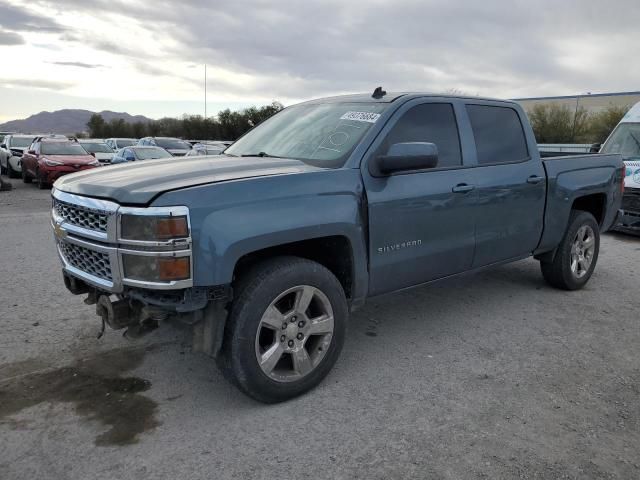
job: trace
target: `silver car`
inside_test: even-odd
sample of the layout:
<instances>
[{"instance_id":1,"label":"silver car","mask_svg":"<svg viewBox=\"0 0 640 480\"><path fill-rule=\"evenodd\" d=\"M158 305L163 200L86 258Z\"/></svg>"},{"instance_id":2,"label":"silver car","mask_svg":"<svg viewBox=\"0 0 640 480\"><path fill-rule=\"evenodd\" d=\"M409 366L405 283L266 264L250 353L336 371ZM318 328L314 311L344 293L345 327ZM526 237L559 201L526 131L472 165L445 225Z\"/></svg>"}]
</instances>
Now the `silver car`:
<instances>
[{"instance_id":1,"label":"silver car","mask_svg":"<svg viewBox=\"0 0 640 480\"><path fill-rule=\"evenodd\" d=\"M1 172L7 175L11 178L19 178L21 171L21 158L24 150L30 146L36 136L33 135L8 134L4 137L3 142L0 146L0 168Z\"/></svg>"}]
</instances>

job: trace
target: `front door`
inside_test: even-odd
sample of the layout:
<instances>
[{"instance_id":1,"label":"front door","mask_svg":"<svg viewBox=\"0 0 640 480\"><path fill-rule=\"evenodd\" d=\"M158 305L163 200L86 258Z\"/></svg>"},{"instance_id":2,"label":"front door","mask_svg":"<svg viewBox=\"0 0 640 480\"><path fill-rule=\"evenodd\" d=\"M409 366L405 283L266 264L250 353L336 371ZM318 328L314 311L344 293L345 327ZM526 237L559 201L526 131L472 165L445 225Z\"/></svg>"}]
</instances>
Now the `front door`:
<instances>
[{"instance_id":1,"label":"front door","mask_svg":"<svg viewBox=\"0 0 640 480\"><path fill-rule=\"evenodd\" d=\"M401 107L375 141L362 168L367 194L369 217L370 280L369 293L374 295L414 285L469 269L472 262L475 242L473 209L477 200L472 168L467 168L460 140L454 105L450 103L416 100ZM382 177L373 177L366 166L376 155L384 155L392 144L403 142L428 142L436 144L440 156L437 168Z\"/></svg>"}]
</instances>

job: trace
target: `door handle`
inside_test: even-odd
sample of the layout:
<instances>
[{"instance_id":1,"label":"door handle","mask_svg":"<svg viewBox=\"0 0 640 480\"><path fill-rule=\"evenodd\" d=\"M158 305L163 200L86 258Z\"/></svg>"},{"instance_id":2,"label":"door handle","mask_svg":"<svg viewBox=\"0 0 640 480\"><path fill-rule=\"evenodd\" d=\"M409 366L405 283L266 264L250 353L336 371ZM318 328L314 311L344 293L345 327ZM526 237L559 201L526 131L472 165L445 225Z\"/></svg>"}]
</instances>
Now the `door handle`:
<instances>
[{"instance_id":1,"label":"door handle","mask_svg":"<svg viewBox=\"0 0 640 480\"><path fill-rule=\"evenodd\" d=\"M452 192L455 193L466 193L471 191L475 189L475 186L466 184L462 183L464 184L459 184L452 188Z\"/></svg>"},{"instance_id":2,"label":"door handle","mask_svg":"<svg viewBox=\"0 0 640 480\"><path fill-rule=\"evenodd\" d=\"M529 177L528 176L527 183L532 184L537 184L545 180L545 177L537 176L538 175L533 175Z\"/></svg>"}]
</instances>

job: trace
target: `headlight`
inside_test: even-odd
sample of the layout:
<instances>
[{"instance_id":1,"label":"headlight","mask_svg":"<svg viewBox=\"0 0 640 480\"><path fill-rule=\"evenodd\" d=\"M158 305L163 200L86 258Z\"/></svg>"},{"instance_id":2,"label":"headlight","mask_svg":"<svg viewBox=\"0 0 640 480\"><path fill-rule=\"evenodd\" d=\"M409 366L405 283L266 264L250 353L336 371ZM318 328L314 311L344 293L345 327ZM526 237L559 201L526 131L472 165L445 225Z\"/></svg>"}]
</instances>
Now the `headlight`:
<instances>
[{"instance_id":1,"label":"headlight","mask_svg":"<svg viewBox=\"0 0 640 480\"><path fill-rule=\"evenodd\" d=\"M189 237L189 230L187 216L159 216L131 215L123 214L121 217L121 238L126 240L149 241L164 241Z\"/></svg>"},{"instance_id":2,"label":"headlight","mask_svg":"<svg viewBox=\"0 0 640 480\"><path fill-rule=\"evenodd\" d=\"M166 257L144 256L123 254L122 258L125 278L133 280L152 282L164 282L185 280L190 278L190 261L189 257Z\"/></svg>"},{"instance_id":3,"label":"headlight","mask_svg":"<svg viewBox=\"0 0 640 480\"><path fill-rule=\"evenodd\" d=\"M57 166L64 165L64 163L62 162L57 161L44 158L43 161L45 165L53 167L53 166Z\"/></svg>"},{"instance_id":4,"label":"headlight","mask_svg":"<svg viewBox=\"0 0 640 480\"><path fill-rule=\"evenodd\" d=\"M100 163L97 159L93 161L88 164L88 165L95 166L99 166L100 164Z\"/></svg>"}]
</instances>

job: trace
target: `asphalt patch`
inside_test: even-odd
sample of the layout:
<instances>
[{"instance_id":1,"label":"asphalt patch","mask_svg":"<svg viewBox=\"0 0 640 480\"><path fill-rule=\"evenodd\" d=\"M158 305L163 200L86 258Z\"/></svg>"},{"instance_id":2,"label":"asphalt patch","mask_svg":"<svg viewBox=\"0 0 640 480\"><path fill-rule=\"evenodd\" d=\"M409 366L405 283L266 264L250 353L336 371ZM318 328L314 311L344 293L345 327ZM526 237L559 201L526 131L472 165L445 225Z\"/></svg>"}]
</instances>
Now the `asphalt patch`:
<instances>
[{"instance_id":1,"label":"asphalt patch","mask_svg":"<svg viewBox=\"0 0 640 480\"><path fill-rule=\"evenodd\" d=\"M158 403L140 394L151 387L150 381L136 377L124 377L122 374L140 365L148 349L122 349L114 350L77 361L74 365L51 370L29 373L0 381L0 423L14 424L7 418L25 409L47 402L58 402L73 403L77 414L86 421L97 421L110 428L95 438L95 445L100 446L125 445L137 443L141 433L151 430L161 424L155 418Z\"/></svg>"}]
</instances>

